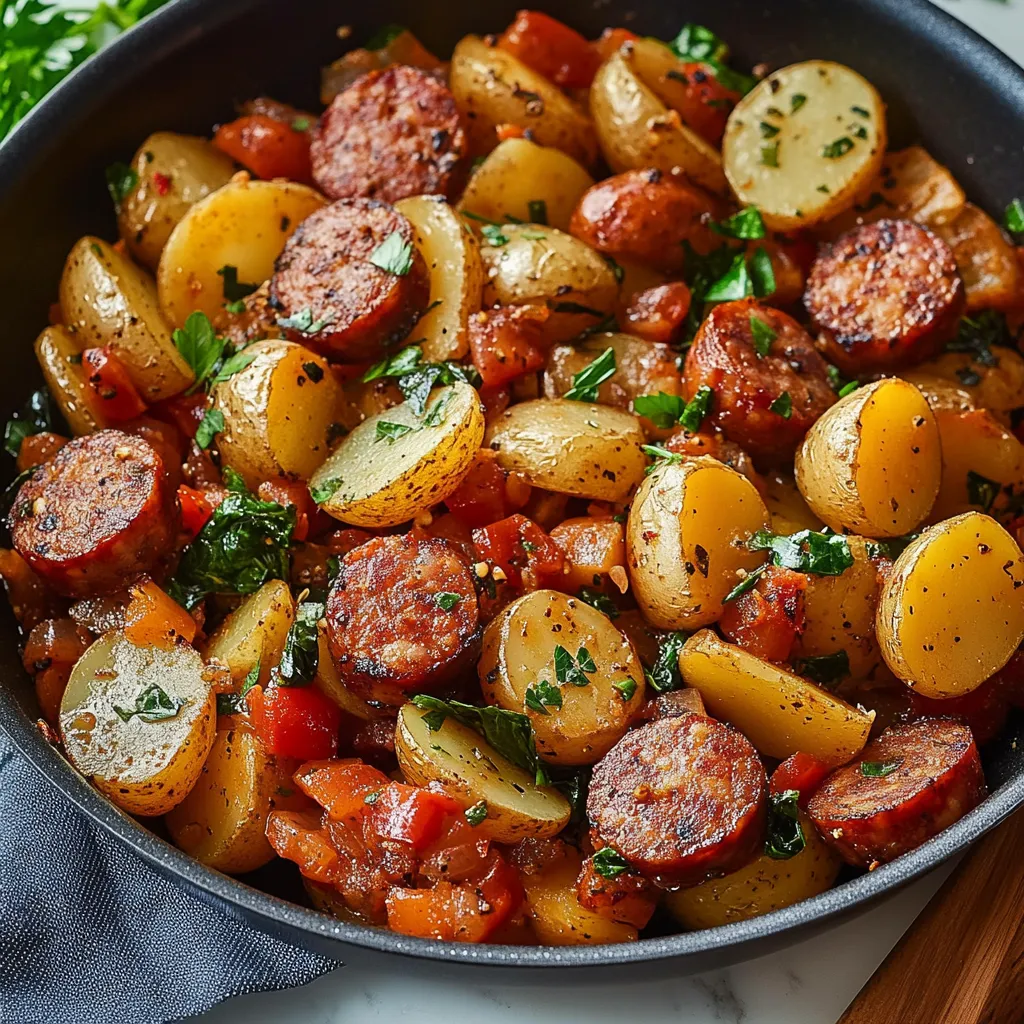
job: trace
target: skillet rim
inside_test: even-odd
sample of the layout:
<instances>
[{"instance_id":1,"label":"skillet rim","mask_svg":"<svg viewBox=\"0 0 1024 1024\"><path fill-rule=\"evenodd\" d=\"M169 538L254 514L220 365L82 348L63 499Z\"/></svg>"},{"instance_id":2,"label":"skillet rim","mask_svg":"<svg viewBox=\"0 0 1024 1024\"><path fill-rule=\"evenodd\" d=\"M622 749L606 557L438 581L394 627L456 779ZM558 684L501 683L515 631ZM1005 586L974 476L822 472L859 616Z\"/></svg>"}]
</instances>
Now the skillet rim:
<instances>
[{"instance_id":1,"label":"skillet rim","mask_svg":"<svg viewBox=\"0 0 1024 1024\"><path fill-rule=\"evenodd\" d=\"M224 911L299 944L342 955L347 945L434 961L520 968L589 967L637 964L689 957L703 962L692 964L692 970L705 969L708 955L719 954L722 965L762 953L769 938L787 945L809 935L808 928L833 924L837 918L860 911L963 850L1024 803L1024 770L1009 780L968 815L936 837L897 860L800 903L751 920L620 945L562 947L474 945L411 938L376 927L349 924L270 895L200 864L109 803L46 741L7 688L0 685L0 727L43 778L109 834L165 876L183 884L200 898L215 901ZM17 180L27 154L40 158L65 129L130 82L142 59L155 62L191 44L204 33L236 18L265 0L175 0L117 39L61 82L14 130L0 147L0 195ZM951 15L925 0L858 0L881 17L908 24L916 33L957 49L957 67L966 66L1024 120L1024 68Z\"/></svg>"}]
</instances>

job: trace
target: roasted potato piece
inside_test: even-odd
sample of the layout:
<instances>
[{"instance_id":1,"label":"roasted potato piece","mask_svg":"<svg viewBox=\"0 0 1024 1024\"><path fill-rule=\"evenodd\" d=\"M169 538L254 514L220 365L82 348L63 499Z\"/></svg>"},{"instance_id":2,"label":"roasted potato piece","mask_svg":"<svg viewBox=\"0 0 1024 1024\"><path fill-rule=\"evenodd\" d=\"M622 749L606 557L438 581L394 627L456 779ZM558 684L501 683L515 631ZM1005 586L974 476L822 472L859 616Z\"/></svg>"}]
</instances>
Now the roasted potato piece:
<instances>
[{"instance_id":1,"label":"roasted potato piece","mask_svg":"<svg viewBox=\"0 0 1024 1024\"><path fill-rule=\"evenodd\" d=\"M161 311L152 279L127 258L101 239L87 236L77 242L67 258L60 284L60 304L68 327L73 331L80 351L92 347L109 347L124 365L141 397L149 403L179 394L193 382L195 376L173 343L170 328Z\"/></svg>"},{"instance_id":2,"label":"roasted potato piece","mask_svg":"<svg viewBox=\"0 0 1024 1024\"><path fill-rule=\"evenodd\" d=\"M318 670L313 684L344 711L363 721L372 721L388 717L388 710L371 705L354 693L341 681L331 655L326 633L325 623L321 622L318 627Z\"/></svg>"},{"instance_id":3,"label":"roasted potato piece","mask_svg":"<svg viewBox=\"0 0 1024 1024\"><path fill-rule=\"evenodd\" d=\"M859 533L869 537L899 537L917 528L932 509L940 487L942 459L937 422L923 395L914 385L891 377L860 388L839 400L812 426L797 452L795 463L797 486L812 511L835 532Z\"/></svg>"},{"instance_id":4,"label":"roasted potato piece","mask_svg":"<svg viewBox=\"0 0 1024 1024\"><path fill-rule=\"evenodd\" d=\"M566 563L559 586L567 593L575 593L584 588L602 587L617 566L621 571L620 582L624 587L626 557L624 524L608 516L600 517L581 517L565 519L550 531L550 536L566 554Z\"/></svg>"},{"instance_id":5,"label":"roasted potato piece","mask_svg":"<svg viewBox=\"0 0 1024 1024\"><path fill-rule=\"evenodd\" d=\"M765 853L736 872L667 894L664 903L674 917L688 930L710 928L763 915L820 894L833 886L843 861L824 841L806 813L801 810L799 820L806 844L802 851L789 859L774 859Z\"/></svg>"},{"instance_id":6,"label":"roasted potato piece","mask_svg":"<svg viewBox=\"0 0 1024 1024\"><path fill-rule=\"evenodd\" d=\"M344 522L359 526L383 527L401 524L452 494L467 473L484 437L484 416L478 393L468 384L459 383L432 391L422 417L408 401L366 420L351 432L310 479L310 491L325 512Z\"/></svg>"},{"instance_id":7,"label":"roasted potato piece","mask_svg":"<svg viewBox=\"0 0 1024 1024\"><path fill-rule=\"evenodd\" d=\"M216 437L223 464L239 472L253 490L260 482L277 477L308 479L323 462L328 452L328 437L342 393L329 364L321 356L300 345L277 339L257 342L246 348L244 355L253 357L247 366L215 386L212 393L213 407L223 413L225 428Z\"/></svg>"},{"instance_id":8,"label":"roasted potato piece","mask_svg":"<svg viewBox=\"0 0 1024 1024\"><path fill-rule=\"evenodd\" d=\"M468 353L467 324L469 317L481 308L484 274L477 239L441 196L417 196L399 200L394 208L406 217L413 227L415 243L427 267L430 281L429 310L416 322L416 338L421 338L424 361L441 361L459 359Z\"/></svg>"},{"instance_id":9,"label":"roasted potato piece","mask_svg":"<svg viewBox=\"0 0 1024 1024\"><path fill-rule=\"evenodd\" d=\"M885 661L896 676L925 697L950 698L970 692L1004 666L1024 639L1024 556L1014 540L994 519L977 512L968 512L928 528L901 553L881 593L876 616L876 633Z\"/></svg>"},{"instance_id":10,"label":"roasted potato piece","mask_svg":"<svg viewBox=\"0 0 1024 1024\"><path fill-rule=\"evenodd\" d=\"M617 173L632 169L654 168L667 174L680 171L696 184L721 194L727 193L728 187L719 151L683 123L677 111L669 109L662 100L639 76L633 52L627 47L613 54L598 70L590 89L590 107L602 152L611 169Z\"/></svg>"},{"instance_id":11,"label":"roasted potato piece","mask_svg":"<svg viewBox=\"0 0 1024 1024\"><path fill-rule=\"evenodd\" d=\"M227 616L207 640L202 650L204 659L227 665L233 682L240 685L255 667L259 665L258 684L266 686L272 670L279 664L288 632L295 619L295 603L287 583L272 579L243 601L241 605Z\"/></svg>"},{"instance_id":12,"label":"roasted potato piece","mask_svg":"<svg viewBox=\"0 0 1024 1024\"><path fill-rule=\"evenodd\" d=\"M597 155L597 145L593 123L585 113L551 82L519 61L516 57L473 34L462 38L456 46L451 61L449 84L457 106L463 117L472 153L485 155L496 147L498 140L495 130L501 123L517 124L528 130L538 144L559 149L587 168L593 165Z\"/></svg>"},{"instance_id":13,"label":"roasted potato piece","mask_svg":"<svg viewBox=\"0 0 1024 1024\"><path fill-rule=\"evenodd\" d=\"M457 206L460 212L502 223L509 221L538 222L538 204L543 204L546 224L562 231L568 231L571 215L580 197L595 182L589 173L575 160L557 148L543 146L524 138L510 138L501 142L475 170ZM479 227L480 222L473 220L474 226Z\"/></svg>"},{"instance_id":14,"label":"roasted potato piece","mask_svg":"<svg viewBox=\"0 0 1024 1024\"><path fill-rule=\"evenodd\" d=\"M874 713L861 711L808 680L722 640L712 630L702 630L687 640L680 655L679 665L685 682L699 691L710 715L730 722L748 737L761 754L782 760L799 751L812 755L832 765L844 764L856 756L868 740Z\"/></svg>"},{"instance_id":15,"label":"roasted potato piece","mask_svg":"<svg viewBox=\"0 0 1024 1024\"><path fill-rule=\"evenodd\" d=\"M773 533L787 535L806 529L819 531L823 525L810 509L800 493L792 476L779 470L763 476L765 488L763 496L771 518L771 528Z\"/></svg>"},{"instance_id":16,"label":"roasted potato piece","mask_svg":"<svg viewBox=\"0 0 1024 1024\"><path fill-rule=\"evenodd\" d=\"M80 349L75 337L62 326L53 326L45 328L35 341L34 350L48 388L73 433L78 437L110 426L109 422L92 407L86 373L82 365Z\"/></svg>"},{"instance_id":17,"label":"roasted potato piece","mask_svg":"<svg viewBox=\"0 0 1024 1024\"><path fill-rule=\"evenodd\" d=\"M560 493L613 502L624 502L642 479L647 461L640 447L645 439L638 419L630 414L603 406L563 399L539 399L514 405L495 418L488 429L484 444L496 451L498 464L505 470L517 472L533 486Z\"/></svg>"},{"instance_id":18,"label":"roasted potato piece","mask_svg":"<svg viewBox=\"0 0 1024 1024\"><path fill-rule=\"evenodd\" d=\"M147 137L135 154L131 165L137 176L135 185L120 203L118 211L118 229L132 257L152 271L156 270L163 249L173 229L192 205L228 183L235 171L234 161L205 138L166 132L156 132Z\"/></svg>"},{"instance_id":19,"label":"roasted potato piece","mask_svg":"<svg viewBox=\"0 0 1024 1024\"><path fill-rule=\"evenodd\" d=\"M566 341L593 327L614 309L618 294L618 285L613 270L599 254L579 240L555 228L528 224L524 225L503 225L501 229L502 244L484 244L480 251L487 278L484 294L484 305L542 305L552 311L543 326L544 334L551 343Z\"/></svg>"},{"instance_id":20,"label":"roasted potato piece","mask_svg":"<svg viewBox=\"0 0 1024 1024\"><path fill-rule=\"evenodd\" d=\"M758 206L768 227L782 231L811 226L833 218L852 206L883 165L887 140L885 105L872 84L849 68L829 61L813 60L790 65L768 76L744 97L730 115L723 142L724 172L741 203Z\"/></svg>"},{"instance_id":21,"label":"roasted potato piece","mask_svg":"<svg viewBox=\"0 0 1024 1024\"><path fill-rule=\"evenodd\" d=\"M486 803L488 816L474 828L479 837L509 843L528 837L546 837L557 834L568 821L571 809L567 800L554 788L537 786L532 775L508 760L486 743L476 731L447 716L439 729L431 731L424 719L425 712L410 703L399 710L395 743L399 764L407 780L416 785L439 783L448 794L470 806L482 801Z\"/></svg>"},{"instance_id":22,"label":"roasted potato piece","mask_svg":"<svg viewBox=\"0 0 1024 1024\"><path fill-rule=\"evenodd\" d=\"M538 752L543 759L557 765L594 764L620 739L643 704L645 687L642 667L629 640L618 631L609 618L581 600L550 590L537 590L520 597L489 624L484 636L484 649L477 667L483 693L487 702L528 716L534 729Z\"/></svg>"},{"instance_id":23,"label":"roasted potato piece","mask_svg":"<svg viewBox=\"0 0 1024 1024\"><path fill-rule=\"evenodd\" d=\"M64 748L73 765L113 802L133 815L161 816L183 800L199 776L214 739L216 711L215 698L199 654L183 642L169 651L156 647L137 647L116 630L97 639L75 665L61 703L60 730Z\"/></svg>"},{"instance_id":24,"label":"roasted potato piece","mask_svg":"<svg viewBox=\"0 0 1024 1024\"><path fill-rule=\"evenodd\" d=\"M300 222L325 204L324 198L311 188L294 182L250 180L246 174L240 174L230 182L189 208L172 232L161 255L157 276L160 308L173 327L181 327L190 313L197 310L213 317L220 312L224 303L224 278L217 272L228 265L236 267L238 281L257 285L270 278L285 243Z\"/></svg>"},{"instance_id":25,"label":"roasted potato piece","mask_svg":"<svg viewBox=\"0 0 1024 1024\"><path fill-rule=\"evenodd\" d=\"M920 379L940 378L968 394L973 408L987 409L1009 426L1009 412L1024 405L1024 357L1015 349L1001 346L991 350L992 360L979 361L976 353L962 352L945 352L900 375L921 387L935 410L930 391L919 384Z\"/></svg>"},{"instance_id":26,"label":"roasted potato piece","mask_svg":"<svg viewBox=\"0 0 1024 1024\"><path fill-rule=\"evenodd\" d=\"M663 462L645 478L632 503L627 524L627 563L634 596L644 616L654 625L664 629L695 629L716 621L722 613L724 597L742 580L742 574L752 571L764 562L765 553L748 550L746 542L754 532L769 526L769 514L755 486L745 476L708 456L684 457L680 463Z\"/></svg>"}]
</instances>

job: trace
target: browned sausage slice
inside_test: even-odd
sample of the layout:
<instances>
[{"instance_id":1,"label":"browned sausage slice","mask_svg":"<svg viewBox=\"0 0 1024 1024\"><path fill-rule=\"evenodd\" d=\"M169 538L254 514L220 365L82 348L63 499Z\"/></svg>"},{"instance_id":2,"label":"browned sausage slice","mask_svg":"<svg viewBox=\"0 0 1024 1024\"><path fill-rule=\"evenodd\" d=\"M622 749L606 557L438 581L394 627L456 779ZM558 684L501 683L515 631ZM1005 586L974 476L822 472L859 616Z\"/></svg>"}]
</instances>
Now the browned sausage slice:
<instances>
[{"instance_id":1,"label":"browned sausage slice","mask_svg":"<svg viewBox=\"0 0 1024 1024\"><path fill-rule=\"evenodd\" d=\"M614 849L641 874L664 885L693 885L707 878L736 870L757 855L765 836L767 783L764 768L753 746L741 733L722 723L693 713L656 720L627 733L594 768L586 807L597 846L600 842Z\"/></svg>"},{"instance_id":2,"label":"browned sausage slice","mask_svg":"<svg viewBox=\"0 0 1024 1024\"><path fill-rule=\"evenodd\" d=\"M722 239L711 231L708 223L716 210L715 200L682 180L653 169L628 171L608 178L592 186L581 198L571 218L570 232L593 248L608 255L634 259L669 272L682 270L685 254L682 243L687 240L698 252L705 253L721 244Z\"/></svg>"},{"instance_id":3,"label":"browned sausage slice","mask_svg":"<svg viewBox=\"0 0 1024 1024\"><path fill-rule=\"evenodd\" d=\"M425 263L413 245L414 232L407 219L383 201L356 199L340 201L318 210L299 225L276 262L270 289L270 304L276 307L292 339L316 347L338 360L359 361L376 358L387 343L403 339L425 309L430 293ZM378 248L388 241L387 255ZM393 268L383 270L379 262Z\"/></svg>"},{"instance_id":4,"label":"browned sausage slice","mask_svg":"<svg viewBox=\"0 0 1024 1024\"><path fill-rule=\"evenodd\" d=\"M887 219L859 227L842 236L818 256L809 275L804 298L806 308L819 334L819 344L829 359L850 375L890 370L919 362L937 353L952 336L965 307L965 293L952 250L943 240L921 225L908 221Z\"/></svg>"},{"instance_id":5,"label":"browned sausage slice","mask_svg":"<svg viewBox=\"0 0 1024 1024\"><path fill-rule=\"evenodd\" d=\"M454 547L446 541L409 533L402 536L377 537L349 552L340 562L340 570L328 598L326 612L329 647L341 681L365 699L388 704L403 704L406 692L429 687L448 678L473 651L478 634L479 612L472 576Z\"/></svg>"},{"instance_id":6,"label":"browned sausage slice","mask_svg":"<svg viewBox=\"0 0 1024 1024\"><path fill-rule=\"evenodd\" d=\"M686 397L691 399L702 385L714 390L709 422L752 455L774 461L789 458L810 427L836 399L828 377L828 367L805 330L789 314L748 299L717 304L700 327L685 361L684 386Z\"/></svg>"},{"instance_id":7,"label":"browned sausage slice","mask_svg":"<svg viewBox=\"0 0 1024 1024\"><path fill-rule=\"evenodd\" d=\"M160 455L146 440L115 430L106 430L72 440L21 486L9 517L14 547L30 566L58 592L75 598L117 591L142 574L151 571L173 550L181 517L176 494Z\"/></svg>"},{"instance_id":8,"label":"browned sausage slice","mask_svg":"<svg viewBox=\"0 0 1024 1024\"><path fill-rule=\"evenodd\" d=\"M361 197L376 198L392 202L405 197L424 194L453 195L457 191L459 163L466 150L465 136L451 91L434 75L416 67L399 65L365 74L335 97L314 128L310 150L314 179L323 192L332 199Z\"/></svg>"},{"instance_id":9,"label":"browned sausage slice","mask_svg":"<svg viewBox=\"0 0 1024 1024\"><path fill-rule=\"evenodd\" d=\"M953 719L938 718L889 727L865 748L857 762L830 774L808 803L809 814L823 835L849 864L870 868L912 850L956 822L985 798L987 791L976 744L968 726Z\"/></svg>"}]
</instances>

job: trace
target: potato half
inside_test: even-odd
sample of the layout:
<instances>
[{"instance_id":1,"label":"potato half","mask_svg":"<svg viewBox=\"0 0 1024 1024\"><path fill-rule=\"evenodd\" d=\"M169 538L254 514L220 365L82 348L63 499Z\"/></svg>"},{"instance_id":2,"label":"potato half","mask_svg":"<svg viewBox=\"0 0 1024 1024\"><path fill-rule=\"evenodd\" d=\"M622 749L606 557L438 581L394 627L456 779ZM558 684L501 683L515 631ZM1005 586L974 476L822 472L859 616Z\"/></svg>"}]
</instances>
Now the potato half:
<instances>
[{"instance_id":1,"label":"potato half","mask_svg":"<svg viewBox=\"0 0 1024 1024\"><path fill-rule=\"evenodd\" d=\"M796 485L794 478L787 473L776 470L764 475L764 488L763 496L770 515L772 531L777 534L787 535L807 529L819 532L823 524L808 506Z\"/></svg>"},{"instance_id":2,"label":"potato half","mask_svg":"<svg viewBox=\"0 0 1024 1024\"><path fill-rule=\"evenodd\" d=\"M602 152L610 168L617 173L632 169L655 168L667 174L680 171L697 184L724 195L728 188L721 157L717 150L683 123L677 111L670 109L639 75L632 48L625 46L603 63L597 71L590 89L590 107ZM670 60L676 62L668 49L664 48Z\"/></svg>"},{"instance_id":3,"label":"potato half","mask_svg":"<svg viewBox=\"0 0 1024 1024\"><path fill-rule=\"evenodd\" d=\"M895 675L925 697L950 698L970 692L1004 666L1024 639L1024 556L1010 534L994 520L977 512L968 512L927 529L900 554L879 598L875 629L885 661Z\"/></svg>"},{"instance_id":4,"label":"potato half","mask_svg":"<svg viewBox=\"0 0 1024 1024\"><path fill-rule=\"evenodd\" d=\"M326 635L326 623L322 621L318 626L318 664L317 673L313 684L344 711L363 721L372 721L389 717L389 710L368 703L348 689L341 680L333 661Z\"/></svg>"},{"instance_id":5,"label":"potato half","mask_svg":"<svg viewBox=\"0 0 1024 1024\"><path fill-rule=\"evenodd\" d=\"M429 310L417 321L414 337L421 339L424 361L440 361L460 359L468 353L468 317L481 308L484 274L477 239L447 203L443 196L416 196L397 201L395 208L409 220L414 230L414 242L428 269L430 284Z\"/></svg>"},{"instance_id":6,"label":"potato half","mask_svg":"<svg viewBox=\"0 0 1024 1024\"><path fill-rule=\"evenodd\" d=\"M684 927L693 930L714 927L763 915L820 894L833 886L843 861L824 840L806 813L801 810L799 820L806 844L801 852L788 859L774 859L764 853L736 872L704 882L696 886L668 893L665 898L665 906Z\"/></svg>"},{"instance_id":7,"label":"potato half","mask_svg":"<svg viewBox=\"0 0 1024 1024\"><path fill-rule=\"evenodd\" d=\"M34 350L48 388L74 435L78 436L94 432L109 426L109 422L94 409L91 400L91 390L82 364L80 348L75 338L62 326L52 326L43 330L35 342Z\"/></svg>"},{"instance_id":8,"label":"potato half","mask_svg":"<svg viewBox=\"0 0 1024 1024\"><path fill-rule=\"evenodd\" d=\"M685 682L699 691L710 715L728 721L742 731L762 754L782 760L799 751L810 754L830 764L839 765L851 761L867 742L875 713L859 710L810 681L722 640L712 630L702 630L687 640L680 655L679 666Z\"/></svg>"},{"instance_id":9,"label":"potato half","mask_svg":"<svg viewBox=\"0 0 1024 1024\"><path fill-rule=\"evenodd\" d=\"M431 731L424 720L425 712L410 703L400 709L397 721L395 747L400 767L408 781L419 786L437 782L452 796L470 806L482 801L486 803L488 815L475 829L480 837L511 844L529 836L545 837L557 834L567 822L571 811L568 801L554 788L537 786L532 775L509 761L486 743L476 731L448 717L437 731Z\"/></svg>"},{"instance_id":10,"label":"potato half","mask_svg":"<svg viewBox=\"0 0 1024 1024\"><path fill-rule=\"evenodd\" d=\"M254 357L246 367L212 389L213 406L224 415L225 428L216 436L222 462L241 474L249 487L255 489L260 482L282 476L307 480L327 457L329 435L342 392L328 363L321 356L296 343L277 339L257 342L246 348L244 355Z\"/></svg>"},{"instance_id":11,"label":"potato half","mask_svg":"<svg viewBox=\"0 0 1024 1024\"><path fill-rule=\"evenodd\" d=\"M96 640L75 664L61 703L60 729L65 751L74 766L122 809L140 816L162 815L183 800L197 779L214 740L216 712L215 698L198 652L183 643L168 651L155 647L137 647L116 630Z\"/></svg>"},{"instance_id":12,"label":"potato half","mask_svg":"<svg viewBox=\"0 0 1024 1024\"><path fill-rule=\"evenodd\" d=\"M174 396L187 388L194 380L194 375L172 340L170 326L161 311L152 279L129 259L100 239L87 235L75 244L66 261L60 284L60 304L68 327L74 331L79 349L108 346L123 364L142 398L149 403Z\"/></svg>"},{"instance_id":13,"label":"potato half","mask_svg":"<svg viewBox=\"0 0 1024 1024\"><path fill-rule=\"evenodd\" d=\"M1008 426L1010 412L1024 405L1024 357L1015 349L999 346L991 352L993 360L978 361L976 352L945 352L900 375L916 384L920 378L940 378L963 391L969 396L973 408L986 408ZM930 394L924 391L934 409ZM972 383L964 384L965 379Z\"/></svg>"},{"instance_id":14,"label":"potato half","mask_svg":"<svg viewBox=\"0 0 1024 1024\"><path fill-rule=\"evenodd\" d=\"M564 399L539 399L514 405L495 419L488 430L485 443L497 453L497 461L503 469L520 473L531 485L560 493L613 502L624 502L643 478L647 460L641 449L645 439L639 420L633 415L617 409Z\"/></svg>"},{"instance_id":15,"label":"potato half","mask_svg":"<svg viewBox=\"0 0 1024 1024\"><path fill-rule=\"evenodd\" d=\"M156 132L147 137L137 151L131 165L137 176L136 183L120 203L118 214L118 229L132 257L152 271L156 270L163 249L173 229L192 205L228 183L235 171L233 160L205 138L166 132Z\"/></svg>"},{"instance_id":16,"label":"potato half","mask_svg":"<svg viewBox=\"0 0 1024 1024\"><path fill-rule=\"evenodd\" d=\"M418 415L408 401L366 420L352 431L310 479L310 489L322 509L343 522L359 526L379 527L399 525L443 500L456 489L470 467L484 437L484 415L478 394L469 384L459 383L432 391L423 416Z\"/></svg>"},{"instance_id":17,"label":"potato half","mask_svg":"<svg viewBox=\"0 0 1024 1024\"><path fill-rule=\"evenodd\" d=\"M160 307L173 326L181 327L191 312L199 310L214 318L224 305L224 278L217 272L227 265L236 267L238 281L257 285L270 278L277 257L297 225L327 202L320 194L305 185L281 180L251 180L243 173L190 208L172 231L161 256L157 276Z\"/></svg>"},{"instance_id":18,"label":"potato half","mask_svg":"<svg viewBox=\"0 0 1024 1024\"><path fill-rule=\"evenodd\" d=\"M891 377L857 389L827 410L810 429L795 456L796 483L811 510L835 532L857 533L870 537L900 537L921 525L933 507L941 482L942 458L938 427L935 417L920 390L905 381Z\"/></svg>"},{"instance_id":19,"label":"potato half","mask_svg":"<svg viewBox=\"0 0 1024 1024\"><path fill-rule=\"evenodd\" d=\"M634 594L641 611L652 624L664 629L695 629L718 620L723 610L723 600L745 575L765 561L765 552L750 551L745 544L756 531L769 528L769 514L756 488L746 477L707 455L659 465L646 477L631 505L627 526L627 564Z\"/></svg>"},{"instance_id":20,"label":"potato half","mask_svg":"<svg viewBox=\"0 0 1024 1024\"><path fill-rule=\"evenodd\" d=\"M539 144L561 150L585 166L592 166L598 154L593 124L586 114L550 81L524 64L511 54L474 35L466 35L455 46L450 67L449 84L457 106L463 117L472 153L485 155L497 146L498 140L495 128L505 123L518 125L528 130Z\"/></svg>"},{"instance_id":21,"label":"potato half","mask_svg":"<svg viewBox=\"0 0 1024 1024\"><path fill-rule=\"evenodd\" d=\"M846 66L827 61L813 60L787 66L767 77L740 101L730 115L723 141L724 168L732 189L743 204L757 206L769 228L786 231L821 223L849 209L883 165L887 141L885 106L878 92L867 80Z\"/></svg>"},{"instance_id":22,"label":"potato half","mask_svg":"<svg viewBox=\"0 0 1024 1024\"><path fill-rule=\"evenodd\" d=\"M488 625L478 669L483 694L488 703L527 715L533 724L538 752L545 760L556 764L575 765L594 764L620 739L643 704L645 687L643 669L631 643L606 616L581 600L550 590L537 590L518 599ZM575 660L584 648L597 670L589 673L571 673L573 681L560 680L555 650L559 647ZM555 707L540 700L552 687L558 694Z\"/></svg>"}]
</instances>

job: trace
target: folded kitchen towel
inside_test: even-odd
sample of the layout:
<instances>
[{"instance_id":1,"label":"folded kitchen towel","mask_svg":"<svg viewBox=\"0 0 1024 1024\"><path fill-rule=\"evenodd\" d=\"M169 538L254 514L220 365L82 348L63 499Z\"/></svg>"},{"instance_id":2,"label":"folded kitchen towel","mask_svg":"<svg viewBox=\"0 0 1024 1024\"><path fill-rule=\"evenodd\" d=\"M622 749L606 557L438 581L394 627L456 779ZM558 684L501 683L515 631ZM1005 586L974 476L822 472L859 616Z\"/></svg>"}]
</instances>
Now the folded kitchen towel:
<instances>
[{"instance_id":1,"label":"folded kitchen towel","mask_svg":"<svg viewBox=\"0 0 1024 1024\"><path fill-rule=\"evenodd\" d=\"M299 986L341 965L337 961L296 948L222 913L165 879L89 820L45 782L0 732L0 1024L160 1024L203 1012L220 1001L239 994Z\"/></svg>"}]
</instances>

